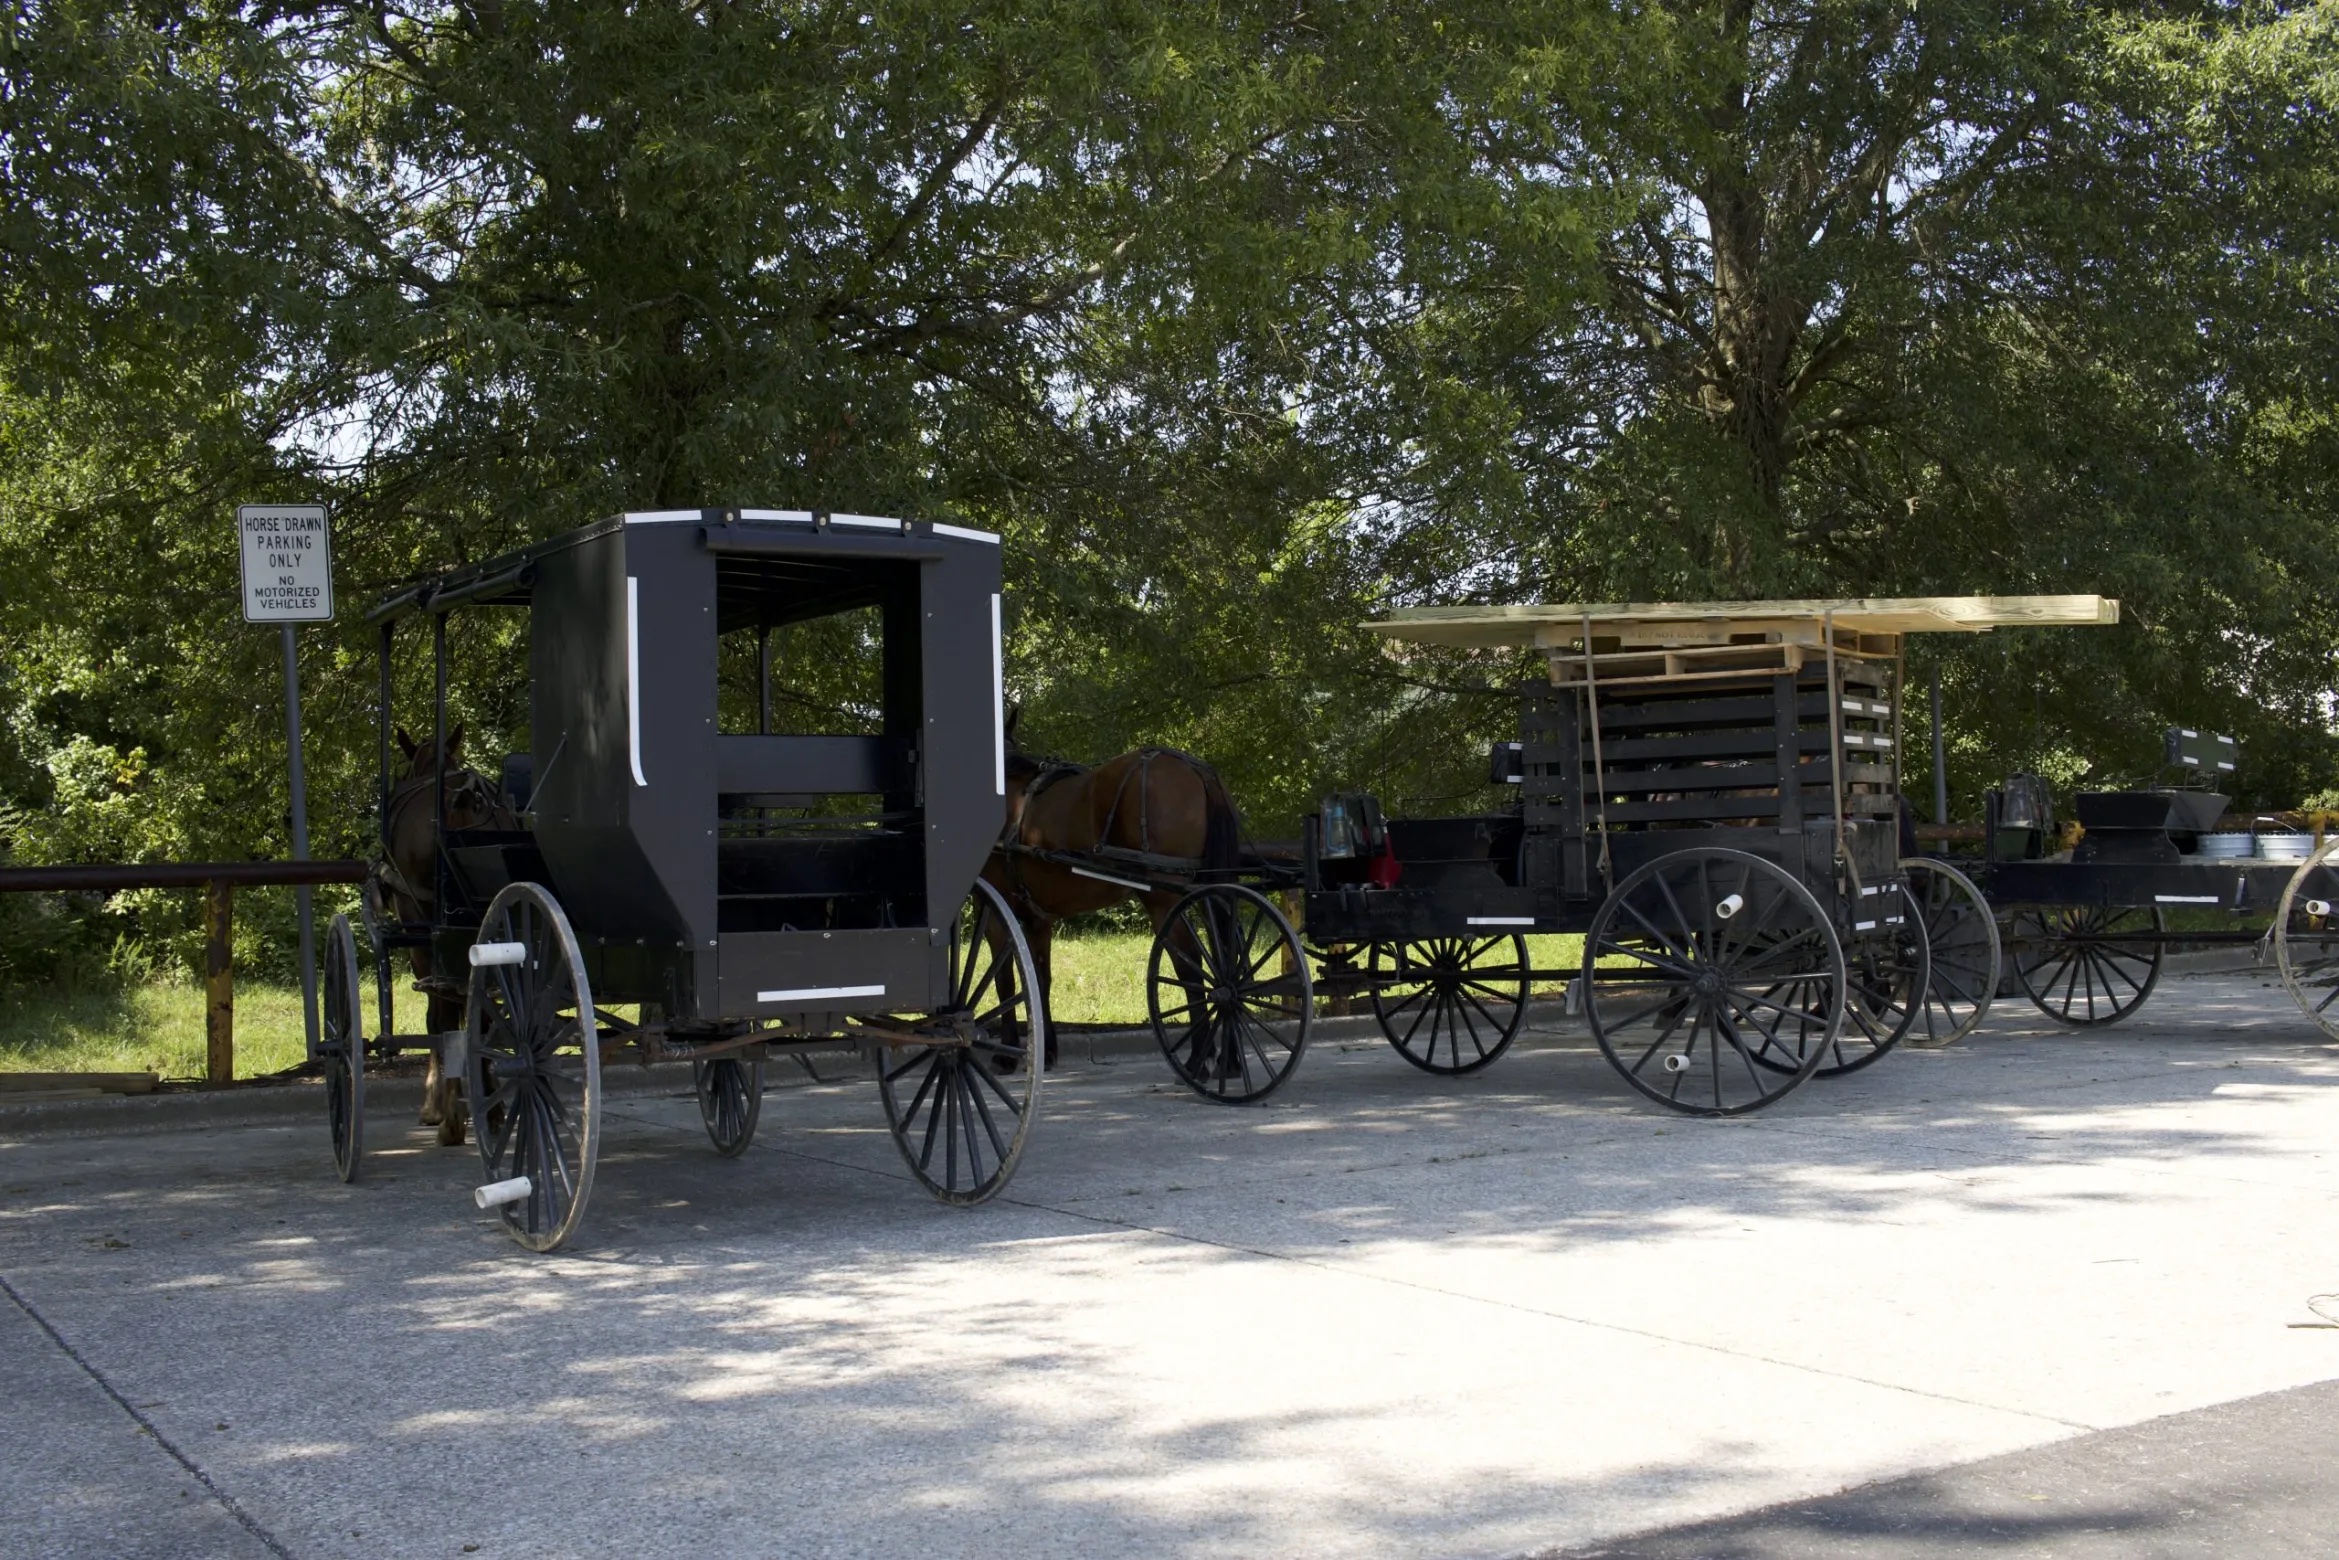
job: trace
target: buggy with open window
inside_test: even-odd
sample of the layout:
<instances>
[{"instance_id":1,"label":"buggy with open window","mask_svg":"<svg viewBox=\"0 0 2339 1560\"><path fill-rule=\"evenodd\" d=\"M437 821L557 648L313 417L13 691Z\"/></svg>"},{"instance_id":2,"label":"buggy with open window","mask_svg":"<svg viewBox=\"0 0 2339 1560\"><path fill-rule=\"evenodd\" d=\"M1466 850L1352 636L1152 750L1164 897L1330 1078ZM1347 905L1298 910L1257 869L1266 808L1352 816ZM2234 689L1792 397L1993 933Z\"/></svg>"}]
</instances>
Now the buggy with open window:
<instances>
[{"instance_id":1,"label":"buggy with open window","mask_svg":"<svg viewBox=\"0 0 2339 1560\"><path fill-rule=\"evenodd\" d=\"M365 1062L430 1049L460 1083L487 1176L479 1195L524 1246L546 1251L569 1239L587 1207L599 1146L605 1064L686 1060L716 1150L739 1153L758 1124L766 1059L853 1044L875 1053L882 1108L910 1170L939 1199L968 1204L994 1196L1013 1174L1035 1122L1046 1018L1025 939L980 872L999 831L1004 783L997 538L949 525L801 511L711 510L625 514L398 591L380 604L383 853L394 874L391 661L402 624L428 623L435 657L434 767L405 787L433 815L425 857L407 864L399 894L369 896L379 1015L374 1035L365 1034L352 926L337 917L328 942L324 1064L336 1163L351 1178L362 1160ZM485 782L447 762L448 616L477 609L526 612L530 750L505 760L497 797L466 808L462 791ZM461 1027L418 1036L392 1033L392 957L418 948L423 987L461 1004ZM824 673L828 700L774 697L791 670ZM388 900L426 907L403 921Z\"/></svg>"}]
</instances>

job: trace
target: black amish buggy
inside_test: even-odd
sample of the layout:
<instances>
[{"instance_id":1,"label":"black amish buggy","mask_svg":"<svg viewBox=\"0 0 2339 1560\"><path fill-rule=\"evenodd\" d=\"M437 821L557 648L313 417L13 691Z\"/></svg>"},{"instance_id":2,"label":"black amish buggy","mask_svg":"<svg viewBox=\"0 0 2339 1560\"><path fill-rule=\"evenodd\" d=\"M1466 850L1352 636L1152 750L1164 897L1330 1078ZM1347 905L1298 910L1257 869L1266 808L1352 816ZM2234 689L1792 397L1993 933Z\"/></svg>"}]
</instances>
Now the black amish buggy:
<instances>
[{"instance_id":1,"label":"black amish buggy","mask_svg":"<svg viewBox=\"0 0 2339 1560\"><path fill-rule=\"evenodd\" d=\"M2164 768L2131 789L2080 790L2069 797L2079 828L2067 832L2055 824L2053 791L2038 775L2018 775L1985 795L1980 850L1965 866L1998 908L2012 967L2010 984L2051 1020L2083 1029L2116 1023L2137 1011L2154 991L2171 948L2249 947L2259 965L2270 963L2301 1010L2333 1039L2339 1032L2339 839L2321 838L2278 817L2229 813L2225 789L2241 765L2235 740L2189 727L2164 732Z\"/></svg>"},{"instance_id":2,"label":"black amish buggy","mask_svg":"<svg viewBox=\"0 0 2339 1560\"><path fill-rule=\"evenodd\" d=\"M1014 1172L1035 1120L1046 1021L1025 939L980 872L999 831L1005 794L996 537L944 524L798 511L711 509L625 514L398 591L379 604L384 887L367 898L380 1008L376 1034L365 1035L352 927L337 917L328 943L325 1065L334 1151L345 1180L361 1163L365 1061L430 1049L461 1087L486 1172L478 1197L527 1248L554 1249L576 1230L592 1188L608 1062L687 1060L716 1150L739 1153L757 1125L766 1058L856 1044L877 1055L880 1096L897 1145L918 1179L943 1201L974 1204L998 1193ZM500 783L449 763L447 642L451 614L515 609L525 614L530 751L506 758ZM401 626L428 623L436 669L434 732L403 783L392 777L392 658ZM391 1033L391 960L404 949L441 1004L461 999L461 1027L418 1036ZM852 696L827 707L774 698L775 682L815 655ZM398 829L422 843L399 861Z\"/></svg>"}]
</instances>

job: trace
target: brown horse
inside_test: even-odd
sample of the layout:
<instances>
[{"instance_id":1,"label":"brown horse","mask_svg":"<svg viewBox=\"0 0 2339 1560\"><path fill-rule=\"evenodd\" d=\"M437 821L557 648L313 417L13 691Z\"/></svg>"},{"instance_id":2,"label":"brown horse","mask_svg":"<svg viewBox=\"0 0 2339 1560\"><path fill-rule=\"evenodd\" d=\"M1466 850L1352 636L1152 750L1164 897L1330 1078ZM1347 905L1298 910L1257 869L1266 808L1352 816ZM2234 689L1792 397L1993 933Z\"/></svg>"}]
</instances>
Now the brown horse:
<instances>
[{"instance_id":1,"label":"brown horse","mask_svg":"<svg viewBox=\"0 0 2339 1560\"><path fill-rule=\"evenodd\" d=\"M1207 871L1231 869L1240 861L1240 819L1221 778L1203 761L1174 749L1144 747L1092 767L1041 761L1011 750L1008 760L1005 841L1051 852L1086 854L1105 846L1188 861ZM1031 945L1044 1003L1052 982L1052 935L1056 921L1136 898L1144 905L1157 932L1184 892L1178 889L1137 892L1122 884L1080 874L1068 865L997 851L983 875L1008 898ZM1058 1053L1055 1026L1049 1027L1045 1064L1054 1066Z\"/></svg>"},{"instance_id":2,"label":"brown horse","mask_svg":"<svg viewBox=\"0 0 2339 1560\"><path fill-rule=\"evenodd\" d=\"M442 758L434 738L418 742L400 727L394 737L409 766L388 796L383 831L385 858L380 876L396 919L410 926L428 926L437 919L438 790L443 772L446 822L450 830L518 827L518 819L489 776L459 764L463 726L459 723L448 733ZM427 1026L432 1035L444 1034L463 1027L465 1002L458 985L466 972L435 972L429 946L410 950L418 988L427 994ZM419 1116L421 1123L438 1127L438 1142L452 1146L464 1142L465 1116L454 1079L444 1077L438 1050L432 1050Z\"/></svg>"}]
</instances>

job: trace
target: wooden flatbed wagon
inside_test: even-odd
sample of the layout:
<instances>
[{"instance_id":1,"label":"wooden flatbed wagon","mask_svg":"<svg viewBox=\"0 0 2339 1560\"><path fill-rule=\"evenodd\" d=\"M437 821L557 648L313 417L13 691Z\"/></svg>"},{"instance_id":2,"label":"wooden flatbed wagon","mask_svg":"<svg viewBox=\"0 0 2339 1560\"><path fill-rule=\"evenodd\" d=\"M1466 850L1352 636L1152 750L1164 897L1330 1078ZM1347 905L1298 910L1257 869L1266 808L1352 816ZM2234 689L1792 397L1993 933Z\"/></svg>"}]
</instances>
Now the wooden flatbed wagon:
<instances>
[{"instance_id":1,"label":"wooden flatbed wagon","mask_svg":"<svg viewBox=\"0 0 2339 1560\"><path fill-rule=\"evenodd\" d=\"M1522 690L1520 737L1496 747L1494 780L1518 787L1515 806L1478 817L1388 818L1370 795L1333 796L1309 820L1297 860L1248 862L1239 882L1205 883L1167 863L1091 863L1159 887L1191 881L1198 918L1152 953L1156 1033L1179 1076L1210 1099L1262 1098L1297 1066L1315 993L1368 995L1386 1037L1413 1064L1438 1074L1470 1073L1493 1062L1516 1037L1538 976L1571 978L1597 1041L1627 1082L1649 1098L1680 1111L1726 1115L1767 1105L1809 1078L1857 1071L1909 1036L1944 1042L1975 1022L1998 981L1999 942L1983 897L1957 869L1904 851L1899 787L1905 635L2117 621L2117 604L2092 596L1561 605L1419 609L1366 625L1393 641L1540 651L1547 677ZM1534 969L1526 938L1543 933L1581 934L1583 962L1568 971ZM1303 910L1296 930L1259 890L1296 887Z\"/></svg>"},{"instance_id":2,"label":"wooden flatbed wagon","mask_svg":"<svg viewBox=\"0 0 2339 1560\"><path fill-rule=\"evenodd\" d=\"M394 817L428 808L427 852L380 901L423 905L416 920L369 916L381 1002L377 1032L365 1034L352 926L337 917L328 942L325 1061L336 1164L352 1179L362 1159L365 1063L412 1050L435 1051L466 1098L487 1181L480 1195L522 1245L548 1251L577 1229L595 1176L605 1063L688 1060L713 1146L737 1154L756 1129L766 1058L849 1043L875 1052L886 1119L912 1173L940 1199L969 1204L995 1195L1013 1174L1036 1118L1045 1018L1029 951L1004 903L978 876L998 831L1004 786L997 538L947 525L799 511L713 510L626 514L402 590L380 603L383 847L395 873ZM447 631L452 613L496 609L524 614L531 751L506 759L500 797L467 795L489 782L449 764ZM393 785L391 662L401 624L427 622L435 654L434 769ZM773 654L792 645L857 663L860 696L814 722L774 720ZM424 988L461 1001L461 1029L414 1036L391 1033L391 961L419 949Z\"/></svg>"}]
</instances>

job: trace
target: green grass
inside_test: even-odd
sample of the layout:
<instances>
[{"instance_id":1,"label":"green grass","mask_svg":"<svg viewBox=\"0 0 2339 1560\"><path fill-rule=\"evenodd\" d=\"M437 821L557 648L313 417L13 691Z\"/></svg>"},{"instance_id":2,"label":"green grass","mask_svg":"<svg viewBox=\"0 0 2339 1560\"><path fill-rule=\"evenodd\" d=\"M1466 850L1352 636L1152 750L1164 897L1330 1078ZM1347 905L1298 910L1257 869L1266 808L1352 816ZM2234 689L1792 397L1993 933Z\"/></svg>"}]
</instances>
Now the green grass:
<instances>
[{"instance_id":1,"label":"green grass","mask_svg":"<svg viewBox=\"0 0 2339 1560\"><path fill-rule=\"evenodd\" d=\"M40 989L0 990L0 1072L156 1072L166 1079L201 1080L206 1072L204 993L198 982L159 980L109 993L65 993ZM276 1072L302 1063L306 1052L298 987L239 980L235 989L235 1075L243 1079ZM419 1031L424 1025L422 998L401 991L397 1015L402 1030ZM371 981L363 991L368 1031L375 1027Z\"/></svg>"},{"instance_id":2,"label":"green grass","mask_svg":"<svg viewBox=\"0 0 2339 1560\"><path fill-rule=\"evenodd\" d=\"M206 1070L203 990L198 982L159 980L109 993L65 993L40 989L0 990L0 1072L155 1072L169 1080L201 1080ZM1144 984L1152 937L1146 931L1059 929L1054 945L1053 1016L1064 1023L1142 1025L1148 1020ZM300 1064L305 1052L297 987L245 980L235 990L235 1072L239 1079L267 1075ZM1581 937L1552 935L1528 938L1534 967L1573 969L1581 956ZM425 1024L421 996L401 988L397 1000L400 1032L419 1033ZM362 994L368 1033L376 1027L370 974ZM1537 989L1556 991L1560 982L1542 981Z\"/></svg>"},{"instance_id":3,"label":"green grass","mask_svg":"<svg viewBox=\"0 0 2339 1560\"><path fill-rule=\"evenodd\" d=\"M1144 985L1151 944L1150 932L1059 930L1054 943L1051 1012L1056 1020L1071 1023L1124 1023L1138 1026L1148 1021ZM1581 961L1583 937L1571 934L1550 934L1528 937L1530 965L1539 971L1557 969L1573 971ZM1537 991L1557 993L1565 980L1537 980Z\"/></svg>"}]
</instances>

